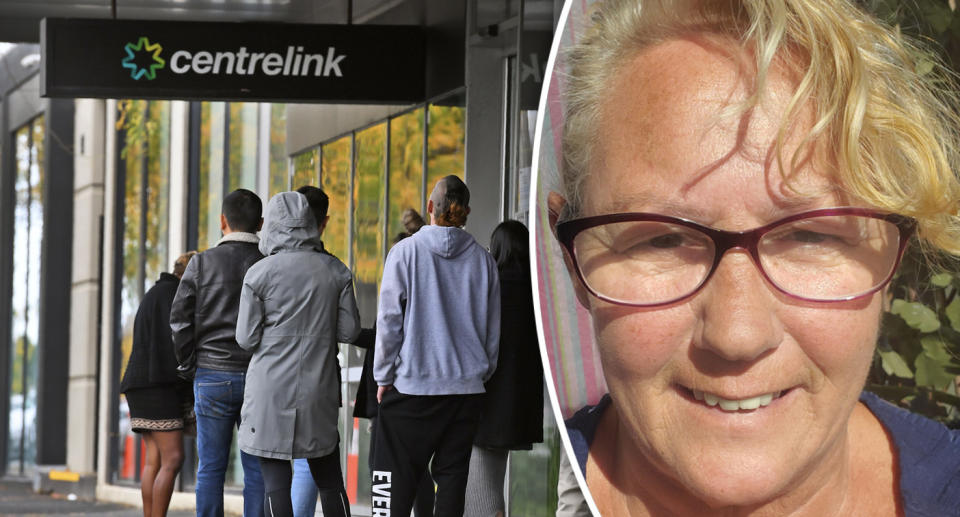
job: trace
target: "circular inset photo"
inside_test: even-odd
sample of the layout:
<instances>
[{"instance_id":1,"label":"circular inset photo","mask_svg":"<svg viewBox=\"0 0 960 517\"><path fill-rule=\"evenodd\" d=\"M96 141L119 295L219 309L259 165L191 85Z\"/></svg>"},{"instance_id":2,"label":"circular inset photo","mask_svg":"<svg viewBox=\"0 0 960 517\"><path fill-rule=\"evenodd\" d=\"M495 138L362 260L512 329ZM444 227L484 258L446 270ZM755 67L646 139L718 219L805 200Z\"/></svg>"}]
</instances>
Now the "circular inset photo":
<instances>
[{"instance_id":1,"label":"circular inset photo","mask_svg":"<svg viewBox=\"0 0 960 517\"><path fill-rule=\"evenodd\" d=\"M569 1L558 31L541 108L532 215L540 322L556 411L565 418L571 467L565 475L586 485L585 497L600 515L956 515L960 506L960 400L957 396L960 349L960 177L960 106L950 50L960 45L936 24L953 19L952 7L891 6L883 2L762 0L731 1Z\"/></svg>"}]
</instances>

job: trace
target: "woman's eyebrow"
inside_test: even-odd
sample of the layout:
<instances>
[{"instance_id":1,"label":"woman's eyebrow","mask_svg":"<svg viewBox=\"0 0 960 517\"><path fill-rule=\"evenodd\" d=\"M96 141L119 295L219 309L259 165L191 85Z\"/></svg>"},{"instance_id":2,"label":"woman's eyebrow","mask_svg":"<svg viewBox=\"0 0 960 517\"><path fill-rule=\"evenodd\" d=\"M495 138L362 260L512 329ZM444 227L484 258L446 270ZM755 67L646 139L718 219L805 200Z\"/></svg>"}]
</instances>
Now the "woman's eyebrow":
<instances>
[{"instance_id":1,"label":"woman's eyebrow","mask_svg":"<svg viewBox=\"0 0 960 517\"><path fill-rule=\"evenodd\" d=\"M601 212L606 213L635 212L646 212L685 218L699 221L709 218L709 213L696 206L681 203L642 192L632 192L616 191L608 206Z\"/></svg>"},{"instance_id":2,"label":"woman's eyebrow","mask_svg":"<svg viewBox=\"0 0 960 517\"><path fill-rule=\"evenodd\" d=\"M632 192L616 191L608 205L602 209L591 215L628 212L642 212L673 216L691 220L708 226L720 218L717 206L709 209L692 204L683 203L649 194L645 192ZM765 224L800 212L828 206L841 206L836 203L824 203L829 196L825 194L821 195L790 197L780 197L774 200L772 205L757 214L760 220Z\"/></svg>"}]
</instances>

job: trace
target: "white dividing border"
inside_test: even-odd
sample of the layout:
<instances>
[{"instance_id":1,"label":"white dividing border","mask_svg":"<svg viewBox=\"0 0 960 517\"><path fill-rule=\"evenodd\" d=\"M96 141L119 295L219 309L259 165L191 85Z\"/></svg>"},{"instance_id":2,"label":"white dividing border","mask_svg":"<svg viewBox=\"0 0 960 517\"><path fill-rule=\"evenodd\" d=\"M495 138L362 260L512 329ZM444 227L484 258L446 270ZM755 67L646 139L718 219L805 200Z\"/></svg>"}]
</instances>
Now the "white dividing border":
<instances>
[{"instance_id":1,"label":"white dividing border","mask_svg":"<svg viewBox=\"0 0 960 517\"><path fill-rule=\"evenodd\" d=\"M589 508L595 517L601 515L587 487L585 479L572 448L560 408L554 377L548 358L542 316L542 309L539 294L539 277L537 263L537 226L540 220L536 210L538 206L540 150L544 123L544 117L547 112L550 87L553 80L560 44L564 36L571 7L574 0L565 0L555 32L546 66L546 71L538 107L538 116L534 136L529 205L531 209L528 218L531 230L529 236L531 274L535 315L543 369L550 377L546 384L550 400L557 423L564 451L570 463L574 474Z\"/></svg>"}]
</instances>

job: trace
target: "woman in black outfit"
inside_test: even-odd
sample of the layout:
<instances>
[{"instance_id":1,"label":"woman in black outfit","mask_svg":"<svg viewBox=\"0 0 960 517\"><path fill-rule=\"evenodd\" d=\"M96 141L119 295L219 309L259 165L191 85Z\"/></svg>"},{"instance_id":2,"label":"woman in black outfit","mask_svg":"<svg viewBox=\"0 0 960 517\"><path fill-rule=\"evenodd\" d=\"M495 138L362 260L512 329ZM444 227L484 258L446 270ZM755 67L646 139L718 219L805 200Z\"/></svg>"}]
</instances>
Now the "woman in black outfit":
<instances>
[{"instance_id":1,"label":"woman in black outfit","mask_svg":"<svg viewBox=\"0 0 960 517\"><path fill-rule=\"evenodd\" d=\"M497 226L492 234L490 251L496 260L500 277L501 305L501 330L497 369L485 386L486 392L483 412L472 450L465 505L465 516L501 516L506 513L503 491L505 471L509 450L530 450L533 443L543 442L543 373L534 314L529 259L528 229L518 221L508 220Z\"/></svg>"},{"instance_id":2,"label":"woman in black outfit","mask_svg":"<svg viewBox=\"0 0 960 517\"><path fill-rule=\"evenodd\" d=\"M125 394L130 412L132 431L142 434L146 447L141 478L141 491L144 517L162 517L166 515L175 480L183 461L182 439L185 426L184 416L193 405L192 385L177 376L177 362L174 355L169 320L171 305L188 261L197 253L192 251L178 257L172 274L162 272L156 284L145 293L134 320L132 351L119 391Z\"/></svg>"}]
</instances>

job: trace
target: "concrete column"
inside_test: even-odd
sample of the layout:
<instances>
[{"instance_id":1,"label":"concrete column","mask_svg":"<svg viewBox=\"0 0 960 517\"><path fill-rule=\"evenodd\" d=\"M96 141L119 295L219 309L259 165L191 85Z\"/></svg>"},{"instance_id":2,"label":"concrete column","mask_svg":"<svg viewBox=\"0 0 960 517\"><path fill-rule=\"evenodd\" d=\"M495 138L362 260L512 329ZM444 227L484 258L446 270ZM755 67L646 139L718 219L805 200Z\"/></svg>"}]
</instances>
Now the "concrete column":
<instances>
[{"instance_id":1,"label":"concrete column","mask_svg":"<svg viewBox=\"0 0 960 517\"><path fill-rule=\"evenodd\" d=\"M97 433L97 353L99 330L101 237L104 192L105 138L105 104L102 100L80 99L75 104L73 209L73 254L70 315L70 348L67 417L67 465L72 472L89 475L94 474Z\"/></svg>"},{"instance_id":2,"label":"concrete column","mask_svg":"<svg viewBox=\"0 0 960 517\"><path fill-rule=\"evenodd\" d=\"M504 51L498 46L492 48L481 44L468 45L467 54L466 91L467 117L466 124L465 181L470 190L470 212L465 229L482 245L488 245L491 233L501 219L503 160L503 69ZM428 196L434 185L427 185Z\"/></svg>"}]
</instances>

